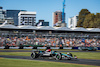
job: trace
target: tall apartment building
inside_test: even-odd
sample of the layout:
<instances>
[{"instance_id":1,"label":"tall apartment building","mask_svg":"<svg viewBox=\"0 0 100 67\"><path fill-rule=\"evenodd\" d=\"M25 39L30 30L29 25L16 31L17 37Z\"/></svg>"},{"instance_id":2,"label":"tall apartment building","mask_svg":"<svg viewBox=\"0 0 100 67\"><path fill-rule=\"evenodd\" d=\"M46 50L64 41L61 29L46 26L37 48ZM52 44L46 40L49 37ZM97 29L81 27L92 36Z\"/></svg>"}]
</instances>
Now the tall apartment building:
<instances>
[{"instance_id":1,"label":"tall apartment building","mask_svg":"<svg viewBox=\"0 0 100 67\"><path fill-rule=\"evenodd\" d=\"M14 21L14 25L18 26L18 13L21 11L26 11L24 10L6 10L6 18L12 18Z\"/></svg>"},{"instance_id":2,"label":"tall apartment building","mask_svg":"<svg viewBox=\"0 0 100 67\"><path fill-rule=\"evenodd\" d=\"M4 22L4 18L3 9L4 8L0 7L0 25Z\"/></svg>"},{"instance_id":3,"label":"tall apartment building","mask_svg":"<svg viewBox=\"0 0 100 67\"><path fill-rule=\"evenodd\" d=\"M6 17L6 10L3 10L3 7L0 7L0 25L2 25L7 19L7 23L5 24L10 24L14 25L14 23L13 18L9 17L10 18Z\"/></svg>"},{"instance_id":4,"label":"tall apartment building","mask_svg":"<svg viewBox=\"0 0 100 67\"><path fill-rule=\"evenodd\" d=\"M64 22L62 24L62 12L61 11L57 11L53 13L53 26L65 27L66 26L65 21L65 17L64 18ZM65 12L64 15L65 16Z\"/></svg>"},{"instance_id":5,"label":"tall apartment building","mask_svg":"<svg viewBox=\"0 0 100 67\"><path fill-rule=\"evenodd\" d=\"M5 11L4 13L3 7L0 7L0 19L4 19Z\"/></svg>"},{"instance_id":6,"label":"tall apartment building","mask_svg":"<svg viewBox=\"0 0 100 67\"><path fill-rule=\"evenodd\" d=\"M77 25L78 19L78 15L75 16L70 18L68 18L68 28L75 28Z\"/></svg>"},{"instance_id":7,"label":"tall apartment building","mask_svg":"<svg viewBox=\"0 0 100 67\"><path fill-rule=\"evenodd\" d=\"M18 23L19 27L21 25L30 25L35 26L36 22L36 12L32 12L22 11L20 13L19 11L18 17L18 21L19 19Z\"/></svg>"}]
</instances>

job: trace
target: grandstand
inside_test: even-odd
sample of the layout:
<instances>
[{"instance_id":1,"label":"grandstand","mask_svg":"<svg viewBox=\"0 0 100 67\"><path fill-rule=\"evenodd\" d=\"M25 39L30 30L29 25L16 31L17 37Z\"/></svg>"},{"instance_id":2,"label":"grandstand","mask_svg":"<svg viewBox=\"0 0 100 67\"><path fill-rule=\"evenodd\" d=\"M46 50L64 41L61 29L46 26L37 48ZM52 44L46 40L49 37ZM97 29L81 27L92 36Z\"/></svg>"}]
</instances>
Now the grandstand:
<instances>
[{"instance_id":1,"label":"grandstand","mask_svg":"<svg viewBox=\"0 0 100 67\"><path fill-rule=\"evenodd\" d=\"M81 27L79 28L75 28L71 29L66 27L56 27L42 26L38 27L34 26L22 26L6 25L0 25L0 46L7 46L5 45L12 46L21 46L19 45L30 46L38 45L43 46L57 46L55 47L60 46L60 47L64 46L71 47L86 46L90 47L91 46L96 47L100 47L100 29L98 28L88 28L86 29Z\"/></svg>"},{"instance_id":2,"label":"grandstand","mask_svg":"<svg viewBox=\"0 0 100 67\"><path fill-rule=\"evenodd\" d=\"M38 34L38 32L41 33L39 32L44 33L48 33L48 31L51 31L53 33L70 33L68 32L73 33L98 33L99 34L100 33L100 29L98 28L87 28L87 29L80 27L73 28L61 27L57 27L43 26L38 27L34 26L27 26L23 25L21 26L7 25L0 25L0 31L11 31L9 32L13 31L11 32L18 30L16 31L23 32L31 32L36 31Z\"/></svg>"}]
</instances>

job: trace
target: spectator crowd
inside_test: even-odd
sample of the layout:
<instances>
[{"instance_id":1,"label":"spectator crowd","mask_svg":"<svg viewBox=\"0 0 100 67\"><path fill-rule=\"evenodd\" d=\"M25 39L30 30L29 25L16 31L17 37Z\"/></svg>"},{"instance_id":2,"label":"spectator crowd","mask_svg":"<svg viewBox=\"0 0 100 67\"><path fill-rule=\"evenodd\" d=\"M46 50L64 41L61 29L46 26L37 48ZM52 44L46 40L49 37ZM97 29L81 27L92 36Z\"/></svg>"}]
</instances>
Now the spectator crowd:
<instances>
[{"instance_id":1,"label":"spectator crowd","mask_svg":"<svg viewBox=\"0 0 100 67\"><path fill-rule=\"evenodd\" d=\"M70 47L71 46L75 47L80 46L84 46L91 47L89 46L96 47L100 47L100 39L93 39L95 38L90 39L86 38L73 38L59 37L38 37L30 38L27 36L25 37L19 37L21 38L15 37L0 37L0 47L3 46L7 46L5 45L12 46L27 45L32 45L32 46L36 45L51 46L57 46L55 47L60 46L66 46Z\"/></svg>"}]
</instances>

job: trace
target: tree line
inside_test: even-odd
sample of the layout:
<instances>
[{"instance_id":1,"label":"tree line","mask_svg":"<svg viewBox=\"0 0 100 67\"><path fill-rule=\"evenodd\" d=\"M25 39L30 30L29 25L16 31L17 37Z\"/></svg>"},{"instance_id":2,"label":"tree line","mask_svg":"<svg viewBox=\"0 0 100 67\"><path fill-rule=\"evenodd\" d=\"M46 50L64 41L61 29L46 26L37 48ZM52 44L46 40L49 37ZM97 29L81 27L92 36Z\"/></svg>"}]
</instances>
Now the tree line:
<instances>
[{"instance_id":1,"label":"tree line","mask_svg":"<svg viewBox=\"0 0 100 67\"><path fill-rule=\"evenodd\" d=\"M79 13L78 22L77 23L77 27L91 28L100 28L100 13L95 13L97 14L92 13L88 10L86 9L82 9Z\"/></svg>"}]
</instances>

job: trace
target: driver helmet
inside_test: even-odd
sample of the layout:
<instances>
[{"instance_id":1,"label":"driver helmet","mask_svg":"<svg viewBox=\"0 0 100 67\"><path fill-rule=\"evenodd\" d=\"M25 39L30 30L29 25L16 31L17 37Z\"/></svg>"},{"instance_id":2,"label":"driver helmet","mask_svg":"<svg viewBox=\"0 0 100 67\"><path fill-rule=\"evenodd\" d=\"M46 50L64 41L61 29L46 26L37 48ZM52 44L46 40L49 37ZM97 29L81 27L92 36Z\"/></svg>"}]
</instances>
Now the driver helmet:
<instances>
[{"instance_id":1,"label":"driver helmet","mask_svg":"<svg viewBox=\"0 0 100 67\"><path fill-rule=\"evenodd\" d=\"M47 49L46 52L51 52L51 49Z\"/></svg>"},{"instance_id":2,"label":"driver helmet","mask_svg":"<svg viewBox=\"0 0 100 67\"><path fill-rule=\"evenodd\" d=\"M71 54L69 53L68 51L67 55Z\"/></svg>"}]
</instances>

